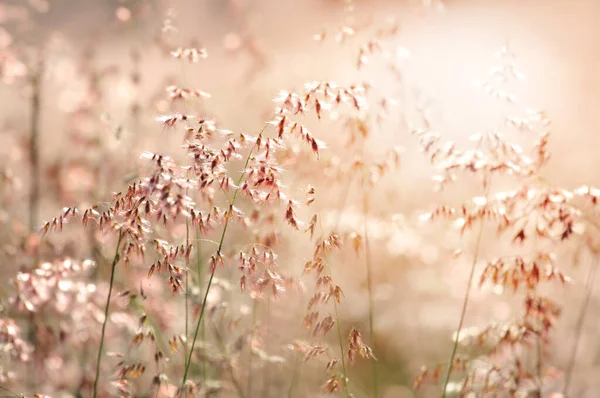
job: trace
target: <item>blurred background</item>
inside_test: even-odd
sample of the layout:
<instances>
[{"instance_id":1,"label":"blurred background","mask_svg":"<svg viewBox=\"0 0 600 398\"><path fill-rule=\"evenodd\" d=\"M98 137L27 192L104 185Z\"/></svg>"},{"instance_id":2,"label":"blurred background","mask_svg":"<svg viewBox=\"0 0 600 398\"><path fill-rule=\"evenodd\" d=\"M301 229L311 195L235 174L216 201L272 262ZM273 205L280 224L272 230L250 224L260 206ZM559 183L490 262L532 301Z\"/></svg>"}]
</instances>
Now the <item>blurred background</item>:
<instances>
[{"instance_id":1,"label":"blurred background","mask_svg":"<svg viewBox=\"0 0 600 398\"><path fill-rule=\"evenodd\" d=\"M460 234L448 224L419 222L419 215L443 203L455 203L481 194L481 185L469 180L448 191L437 192L431 179L434 172L409 131L425 107L433 129L458 145L468 145L468 136L501 125L504 116L516 109L543 108L552 121L550 145L552 157L543 177L564 188L598 184L600 137L597 133L600 99L600 29L596 23L600 2L593 0L422 0L355 0L350 3L338 0L5 0L0 1L1 106L0 111L0 214L4 297L10 296L9 278L35 261L23 254L31 254L38 243L29 235L31 182L32 122L38 131L39 209L32 223L36 230L67 206L103 202L144 171L138 156L145 150L165 152L178 159L183 136L161 127L155 117L179 111L215 119L233 132L256 133L273 114L273 99L282 90L301 90L306 81L332 80L343 86L359 81L370 81L376 94L396 100L385 120L366 142L364 149L374 160L393 147L401 147L400 167L387 175L370 193L371 213L368 219L373 264L375 352L380 370L380 396L387 398L417 397L411 384L422 366L446 362L459 319L475 237ZM577 259L578 248L571 244L558 252L562 269L573 278L573 285L549 289L549 293L565 306L547 354L547 365L557 373L543 388L543 397L561 391L561 375L573 350L590 258ZM318 165L290 170L288 177L293 191L308 181L317 188L317 205L325 224L349 233L364 228L359 189L341 204L343 184L331 185ZM368 331L369 312L362 256L347 248L336 259L333 272L345 295L339 315L346 330L353 326ZM572 397L596 397L600 389L600 345L598 341L598 294L594 291L587 309L572 382ZM305 303L289 298L268 308L268 320L261 324L268 336L263 347L269 354L285 356L285 344L303 336L302 320ZM491 289L473 289L464 325L476 327L512 319L520 308L520 298ZM508 89L515 95L515 103L507 106L475 86L498 61L493 54L508 43L524 79ZM331 38L344 25L367 26L394 22L400 27L398 33L386 41L386 56L374 57L359 71L356 67L356 53L371 31L357 29L357 36L340 44ZM77 227L53 238L54 251L78 258L88 257L94 248ZM283 236L280 263L291 274L299 278L310 243ZM346 137L339 127L314 123L314 133L328 145L324 158L352 159L343 149ZM249 396L286 397L290 369L272 361L266 386ZM172 107L164 88L172 84L197 88L211 94L188 107ZM76 387L70 381L46 376L35 391L60 396L75 396ZM170 47L205 47L209 58L185 66L168 55ZM370 365L364 360L351 371L357 397L369 396ZM292 396L313 397L324 375L315 364ZM482 258L501 254L507 246L490 231L484 231ZM238 296L234 270L221 276L234 286L230 298L241 314L248 313L248 303ZM165 324L177 317L177 306L163 305ZM428 386L417 396L439 396L439 387ZM32 387L18 378L10 388L20 392ZM239 357L233 367L244 369L247 360ZM457 247L465 252L458 260L451 255ZM67 367L66 353L56 353ZM325 31L323 42L314 39Z\"/></svg>"}]
</instances>

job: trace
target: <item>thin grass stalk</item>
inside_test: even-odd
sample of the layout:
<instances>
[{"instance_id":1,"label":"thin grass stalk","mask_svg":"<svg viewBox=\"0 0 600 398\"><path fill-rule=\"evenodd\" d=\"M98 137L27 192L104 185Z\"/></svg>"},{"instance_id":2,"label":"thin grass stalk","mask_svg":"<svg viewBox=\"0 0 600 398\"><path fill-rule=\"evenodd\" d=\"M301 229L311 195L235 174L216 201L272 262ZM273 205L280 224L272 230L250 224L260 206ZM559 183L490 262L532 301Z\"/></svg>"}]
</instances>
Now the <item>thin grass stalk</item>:
<instances>
[{"instance_id":1,"label":"thin grass stalk","mask_svg":"<svg viewBox=\"0 0 600 398\"><path fill-rule=\"evenodd\" d=\"M270 375L269 362L266 362L263 367L263 390L262 397L265 398L270 396ZM270 329L271 307L271 302L270 297L267 297L266 319L265 338L265 350L267 350L267 345L270 340Z\"/></svg>"},{"instance_id":2,"label":"thin grass stalk","mask_svg":"<svg viewBox=\"0 0 600 398\"><path fill-rule=\"evenodd\" d=\"M230 374L231 379L233 383L239 398L246 398L244 393L241 385L234 372L231 364L231 360L228 355L226 347L221 335L220 334L217 325L213 323L213 329L221 354L226 360L227 364L226 367Z\"/></svg>"},{"instance_id":3,"label":"thin grass stalk","mask_svg":"<svg viewBox=\"0 0 600 398\"><path fill-rule=\"evenodd\" d=\"M300 376L301 366L301 357L300 353L297 353L295 358L291 381L287 396L288 398L292 398L293 396L294 389Z\"/></svg>"},{"instance_id":4,"label":"thin grass stalk","mask_svg":"<svg viewBox=\"0 0 600 398\"><path fill-rule=\"evenodd\" d=\"M350 397L349 393L348 384L348 378L344 354L343 340L339 323L339 318L337 305L337 301L333 300L334 309L335 317L335 321L339 344L341 357L343 376L343 381L345 396L346 398ZM347 203L353 180L349 179L341 196L341 200L340 201L342 204L340 212L335 224L333 230L337 229L341 220L342 215ZM328 274L331 275L331 268L328 261L325 258L325 264ZM319 222L320 227L321 225L321 230L323 230L321 223Z\"/></svg>"},{"instance_id":5,"label":"thin grass stalk","mask_svg":"<svg viewBox=\"0 0 600 398\"><path fill-rule=\"evenodd\" d=\"M188 355L187 349L188 345L189 329L189 265L186 261L185 282L185 332L186 344L184 344L184 348L183 352L184 356L184 360ZM186 75L185 64L182 58L181 64L182 82L185 86ZM186 244L185 242L186 248L189 244L189 219L186 218ZM183 105L185 113L187 114L187 108L186 103L184 100ZM187 189L186 192L187 195Z\"/></svg>"},{"instance_id":6,"label":"thin grass stalk","mask_svg":"<svg viewBox=\"0 0 600 398\"><path fill-rule=\"evenodd\" d=\"M32 91L31 104L31 110L29 122L30 132L30 143L29 158L31 174L30 179L29 211L29 232L32 233L37 229L39 214L40 188L40 164L39 142L40 130L39 126L41 110L41 88L44 66L40 55L36 67L31 70L30 80ZM33 343L34 349L37 345L37 329L35 319L35 313L32 313L32 329ZM31 377L37 373L36 369L34 368L35 362L31 361L31 371L27 378L29 384ZM35 256L35 261L39 262L40 258L40 254L38 249Z\"/></svg>"},{"instance_id":7,"label":"thin grass stalk","mask_svg":"<svg viewBox=\"0 0 600 398\"><path fill-rule=\"evenodd\" d=\"M349 393L348 384L348 378L345 360L344 357L344 351L343 342L339 320L337 304L336 300L333 300L335 319L336 328L338 336L338 340L340 348L343 376L343 381L345 396L346 398L350 397ZM349 179L346 185L345 189L342 194L341 199L342 206L340 212L333 229L334 230L338 228L344 210L347 204L353 180ZM331 275L331 268L328 261L324 261L327 268L327 272Z\"/></svg>"},{"instance_id":8,"label":"thin grass stalk","mask_svg":"<svg viewBox=\"0 0 600 398\"><path fill-rule=\"evenodd\" d=\"M200 231L198 230L196 231L198 244L197 257L197 269L198 277L199 295L202 292L201 288L204 282L203 263L201 256L200 237ZM208 365L206 356L203 352L201 359L201 368L202 380L205 385L208 378ZM204 347L206 347L207 337L207 330L206 325L204 321L200 321L201 329L201 340L200 340Z\"/></svg>"},{"instance_id":9,"label":"thin grass stalk","mask_svg":"<svg viewBox=\"0 0 600 398\"><path fill-rule=\"evenodd\" d=\"M535 396L541 398L542 391L543 387L543 375L542 377L543 369L543 347L541 333L537 333L536 337L535 358L535 375L537 392L534 392ZM535 234L533 247L537 249L538 243L538 239L539 237Z\"/></svg>"},{"instance_id":10,"label":"thin grass stalk","mask_svg":"<svg viewBox=\"0 0 600 398\"><path fill-rule=\"evenodd\" d=\"M541 396L543 385L542 373L543 367L543 352L541 336L538 333L536 340L536 367L537 389L537 393L540 398Z\"/></svg>"},{"instance_id":11,"label":"thin grass stalk","mask_svg":"<svg viewBox=\"0 0 600 398\"><path fill-rule=\"evenodd\" d=\"M333 301L335 320L336 329L338 337L338 341L340 350L340 355L342 366L343 382L345 397L348 398L350 397L348 385L348 378L343 341L339 319L339 314L337 304L337 300L334 299ZM328 261L326 257L324 262L326 267L327 274L332 275L331 268Z\"/></svg>"},{"instance_id":12,"label":"thin grass stalk","mask_svg":"<svg viewBox=\"0 0 600 398\"><path fill-rule=\"evenodd\" d=\"M185 280L185 332L186 344L184 344L184 358L188 357L187 356L187 345L189 334L189 265L186 259ZM186 235L185 244L187 249L189 243L189 221L190 220L186 219Z\"/></svg>"},{"instance_id":13,"label":"thin grass stalk","mask_svg":"<svg viewBox=\"0 0 600 398\"><path fill-rule=\"evenodd\" d=\"M443 387L442 397L445 398L447 395L447 389L451 375L459 341L460 333L463 327L464 322L474 276L480 248L481 238L483 234L483 221L481 224L477 237L475 247L475 251L467 284L467 287L462 307L461 314L457 331L449 361L448 369Z\"/></svg>"},{"instance_id":14,"label":"thin grass stalk","mask_svg":"<svg viewBox=\"0 0 600 398\"><path fill-rule=\"evenodd\" d=\"M43 70L43 64L40 58L37 65L31 74L31 80L32 94L30 106L31 110L29 122L30 131L30 144L29 159L31 170L29 205L29 231L33 232L37 229L39 213L40 187L40 165L39 148L40 126L41 104L41 89Z\"/></svg>"},{"instance_id":15,"label":"thin grass stalk","mask_svg":"<svg viewBox=\"0 0 600 398\"><path fill-rule=\"evenodd\" d=\"M166 344L164 343L165 339L160 327L154 322L150 316L147 316L146 321L145 321L154 334L154 337L156 342L156 346L161 350L165 351ZM135 311L141 316L144 314L148 314L143 304L141 304L139 299L137 298L130 301L130 304Z\"/></svg>"},{"instance_id":16,"label":"thin grass stalk","mask_svg":"<svg viewBox=\"0 0 600 398\"><path fill-rule=\"evenodd\" d=\"M248 371L247 390L248 394L252 397L252 366L253 358L252 345L254 338L255 334L255 330L257 310L257 304L258 300L257 297L253 297L252 314L252 321L250 335L249 339L248 366Z\"/></svg>"},{"instance_id":17,"label":"thin grass stalk","mask_svg":"<svg viewBox=\"0 0 600 398\"><path fill-rule=\"evenodd\" d=\"M211 271L210 275L204 296L200 313L195 329L194 335L186 363L185 368L184 375L182 379L181 388L182 390L187 378L195 345L204 313L208 296L216 270L215 266ZM230 204L231 209L234 205L238 194L240 190L240 186L246 173L246 169L251 158L254 148L253 148L248 155L245 162L242 173L237 182L238 187L235 191ZM222 232L217 250L217 253L221 253L224 242L224 240L231 217L227 217ZM261 132L267 127L266 123Z\"/></svg>"},{"instance_id":18,"label":"thin grass stalk","mask_svg":"<svg viewBox=\"0 0 600 398\"><path fill-rule=\"evenodd\" d=\"M483 220L481 221L475 244L473 258L465 295L462 306L460 318L449 361L448 368L442 391L442 398L447 397L447 389L451 376L459 342L460 334L462 330L465 318L476 267L478 261L484 226ZM485 195L487 199L489 189L489 181L485 181Z\"/></svg>"},{"instance_id":19,"label":"thin grass stalk","mask_svg":"<svg viewBox=\"0 0 600 398\"><path fill-rule=\"evenodd\" d=\"M185 369L184 374L182 379L181 388L182 390L187 378L191 362L191 358L193 353L198 334L203 317L208 295L215 273L215 268L211 272L206 289L203 300L201 310L197 324L195 330L194 335L188 356L185 365ZM227 224L225 224L224 230L222 236L226 235L225 234Z\"/></svg>"},{"instance_id":20,"label":"thin grass stalk","mask_svg":"<svg viewBox=\"0 0 600 398\"><path fill-rule=\"evenodd\" d=\"M197 262L198 286L202 286L203 282L202 261L201 257L200 240L200 232L198 229L196 232L196 236L198 244L197 253ZM201 371L204 384L207 379L207 365L205 355L202 356ZM201 338L201 342L204 343L206 342L206 329L204 321L201 324L202 331Z\"/></svg>"},{"instance_id":21,"label":"thin grass stalk","mask_svg":"<svg viewBox=\"0 0 600 398\"><path fill-rule=\"evenodd\" d=\"M341 328L339 322L339 316L338 311L337 304L336 300L333 300L335 316L335 320L338 337L339 344L340 348L343 376L343 381L345 396L346 398L350 397L348 385L348 379L343 342L341 331ZM329 274L331 275L329 263L326 262Z\"/></svg>"},{"instance_id":22,"label":"thin grass stalk","mask_svg":"<svg viewBox=\"0 0 600 398\"><path fill-rule=\"evenodd\" d=\"M574 344L569 361L569 364L565 371L565 381L563 391L563 396L568 398L568 390L572 377L576 357L583 328L585 317L594 287L596 276L600 261L596 257L596 259L589 269L586 280L586 288L584 300L581 309L576 326L575 333L575 339Z\"/></svg>"},{"instance_id":23,"label":"thin grass stalk","mask_svg":"<svg viewBox=\"0 0 600 398\"><path fill-rule=\"evenodd\" d=\"M369 308L369 326L370 344L373 349L375 349L376 343L376 337L374 327L374 300L373 293L372 270L372 258L370 248L368 223L369 205L368 194L366 191L363 196L363 213L364 217L363 228L365 251L365 263L367 274L367 284ZM373 386L372 388L373 398L378 398L379 394L378 387L378 371L377 362L375 359L371 359L372 367L372 380Z\"/></svg>"},{"instance_id":24,"label":"thin grass stalk","mask_svg":"<svg viewBox=\"0 0 600 398\"><path fill-rule=\"evenodd\" d=\"M16 397L21 398L19 397L23 396L16 393L5 387L1 386L0 385L0 390L6 391L7 392Z\"/></svg>"},{"instance_id":25,"label":"thin grass stalk","mask_svg":"<svg viewBox=\"0 0 600 398\"><path fill-rule=\"evenodd\" d=\"M119 233L114 256L112 261L108 295L107 297L101 334L101 338L99 346L97 359L96 366L96 370L95 379L93 387L93 398L97 398L97 393L98 385L100 374L100 368L105 335L106 326L108 322L110 303L114 282L114 278L115 274L116 266L119 260L119 253L120 245L122 240L123 234L122 230L119 230Z\"/></svg>"}]
</instances>

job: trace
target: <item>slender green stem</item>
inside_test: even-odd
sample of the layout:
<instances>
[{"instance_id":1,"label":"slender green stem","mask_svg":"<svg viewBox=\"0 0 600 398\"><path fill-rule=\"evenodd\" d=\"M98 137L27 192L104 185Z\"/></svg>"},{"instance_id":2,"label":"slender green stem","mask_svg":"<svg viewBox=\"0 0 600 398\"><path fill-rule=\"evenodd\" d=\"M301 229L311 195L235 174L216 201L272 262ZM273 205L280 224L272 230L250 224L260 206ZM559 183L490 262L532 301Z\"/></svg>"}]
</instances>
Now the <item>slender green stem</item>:
<instances>
[{"instance_id":1,"label":"slender green stem","mask_svg":"<svg viewBox=\"0 0 600 398\"><path fill-rule=\"evenodd\" d=\"M199 287L203 285L203 280L202 263L200 243L201 242L200 235L200 231L196 229L196 240L198 245L196 253L196 262L197 282ZM207 368L206 359L204 355L202 357L201 370L204 384L207 379ZM201 324L201 342L206 342L206 329L205 324L203 321Z\"/></svg>"},{"instance_id":2,"label":"slender green stem","mask_svg":"<svg viewBox=\"0 0 600 398\"><path fill-rule=\"evenodd\" d=\"M340 357L342 365L343 379L343 383L345 395L346 398L350 397L348 385L348 379L343 341L339 319L339 314L337 305L337 301L335 298L333 301L335 320L336 330L337 332L340 351ZM331 267L326 257L323 260L327 274L332 277ZM348 187L351 185L349 180ZM347 194L349 191L349 187L346 192ZM344 200L344 207L345 205L345 198ZM321 224L322 231L323 229ZM338 218L338 222L340 221Z\"/></svg>"},{"instance_id":3,"label":"slender green stem","mask_svg":"<svg viewBox=\"0 0 600 398\"><path fill-rule=\"evenodd\" d=\"M350 397L348 385L348 380L343 342L339 320L337 301L333 300L336 328L338 336L342 366L343 376L343 383L346 398ZM344 210L347 204L352 183L352 179L349 179L342 194L339 202L342 204L340 212L333 229L336 230L339 225ZM326 258L325 257L324 262L327 272L331 277L331 268ZM319 222L322 231L323 229L321 223Z\"/></svg>"},{"instance_id":4,"label":"slender green stem","mask_svg":"<svg viewBox=\"0 0 600 398\"><path fill-rule=\"evenodd\" d=\"M347 371L345 359L345 355L343 343L343 339L340 326L339 319L337 304L336 300L334 298L333 302L334 306L335 320L341 357L342 366L343 374L343 382L345 394L345 398L349 398L348 379ZM329 274L331 275L330 268L328 262L326 262Z\"/></svg>"},{"instance_id":5,"label":"slender green stem","mask_svg":"<svg viewBox=\"0 0 600 398\"><path fill-rule=\"evenodd\" d=\"M185 333L186 343L184 346L184 358L188 357L187 356L187 345L189 334L189 265L187 259L185 265L186 266L185 273ZM187 249L189 242L189 221L190 220L186 219L186 235L185 244Z\"/></svg>"},{"instance_id":6,"label":"slender green stem","mask_svg":"<svg viewBox=\"0 0 600 398\"><path fill-rule=\"evenodd\" d=\"M578 350L580 338L582 333L585 316L588 307L595 283L596 275L600 262L597 258L591 266L586 279L586 287L585 296L578 319L576 327L574 346L571 352L571 356L565 374L565 380L563 390L563 395L568 398L568 390L572 376L577 352Z\"/></svg>"},{"instance_id":7,"label":"slender green stem","mask_svg":"<svg viewBox=\"0 0 600 398\"><path fill-rule=\"evenodd\" d=\"M164 351L165 345L164 343L165 339L162 332L160 328L153 320L151 316L147 315L146 321L147 325L152 331L154 334L156 347ZM137 311L140 316L147 313L146 309L143 304L139 298L136 298L130 302L130 304L136 312Z\"/></svg>"},{"instance_id":8,"label":"slender green stem","mask_svg":"<svg viewBox=\"0 0 600 398\"><path fill-rule=\"evenodd\" d=\"M202 261L201 257L200 242L200 232L201 231L197 230L197 239L198 243L197 256L197 266L198 282L198 286L202 286L203 282ZM207 379L207 367L206 358L203 354L202 359L202 367L201 371L202 371L203 382L205 383ZM201 325L202 329L201 342L206 342L206 327L203 321Z\"/></svg>"},{"instance_id":9,"label":"slender green stem","mask_svg":"<svg viewBox=\"0 0 600 398\"><path fill-rule=\"evenodd\" d=\"M184 346L184 358L187 358L187 349L189 333L189 265L186 260L185 281L185 331L186 343ZM185 63L182 57L180 64L182 76L182 83L185 88L186 85L185 81L186 79L186 74ZM189 244L189 219L186 218L186 248ZM187 115L187 110L186 101L183 101L183 105L184 111ZM186 196L187 194L187 188L186 190Z\"/></svg>"},{"instance_id":10,"label":"slender green stem","mask_svg":"<svg viewBox=\"0 0 600 398\"><path fill-rule=\"evenodd\" d=\"M226 367L230 374L231 379L237 392L239 398L245 398L245 395L243 391L242 387L240 383L235 375L227 349L222 337L219 331L217 326L213 323L213 329L219 348L224 359L226 359L227 365Z\"/></svg>"},{"instance_id":11,"label":"slender green stem","mask_svg":"<svg viewBox=\"0 0 600 398\"><path fill-rule=\"evenodd\" d=\"M42 82L44 66L41 54L38 54L37 66L31 66L30 75L30 80L32 92L30 103L29 132L30 148L29 152L30 174L30 187L28 208L29 214L29 233L33 233L38 228L40 200L40 128L42 89ZM31 371L27 372L26 383L35 385L35 375L38 373L35 368L35 361L31 361L29 366ZM32 342L34 349L37 348L38 343L36 335L36 329L35 322L32 322ZM40 262L40 249L35 251L34 262ZM35 312L32 316L32 320L35 320Z\"/></svg>"},{"instance_id":12,"label":"slender green stem","mask_svg":"<svg viewBox=\"0 0 600 398\"><path fill-rule=\"evenodd\" d=\"M100 368L105 335L106 326L108 322L109 315L110 301L113 289L116 266L119 260L119 252L120 246L123 236L122 230L119 230L118 240L116 246L115 253L112 261L109 288L108 295L107 297L101 334L101 338L99 346L96 366L96 370L95 379L93 387L93 397L96 398L97 396L97 391L100 374Z\"/></svg>"},{"instance_id":13,"label":"slender green stem","mask_svg":"<svg viewBox=\"0 0 600 398\"><path fill-rule=\"evenodd\" d=\"M369 308L369 327L370 343L372 348L375 349L376 343L376 337L374 327L374 300L373 293L372 270L372 260L370 248L368 222L369 207L368 194L366 191L363 196L364 230L363 232L364 236L366 271L367 269L367 284ZM375 359L371 359L372 367L373 398L378 398L379 394L378 389L378 374L377 363Z\"/></svg>"},{"instance_id":14,"label":"slender green stem","mask_svg":"<svg viewBox=\"0 0 600 398\"><path fill-rule=\"evenodd\" d=\"M266 362L263 367L263 390L262 397L264 398L270 396L270 386L271 388L269 362ZM270 297L267 297L266 319L265 332L265 345L264 349L268 351L268 343L270 340L270 328L271 306L271 302Z\"/></svg>"},{"instance_id":15,"label":"slender green stem","mask_svg":"<svg viewBox=\"0 0 600 398\"><path fill-rule=\"evenodd\" d=\"M536 337L536 366L537 392L540 397L543 389L543 378L542 374L543 366L543 359L542 338L539 332Z\"/></svg>"},{"instance_id":16,"label":"slender green stem","mask_svg":"<svg viewBox=\"0 0 600 398\"><path fill-rule=\"evenodd\" d=\"M209 290L213 280L215 272L215 268L212 268L210 276L208 282L207 288L205 292L199 317L195 330L194 335L188 356L186 361L184 375L182 380L181 387L182 389L186 381L190 366L192 356L197 338L204 313L208 296Z\"/></svg>"},{"instance_id":17,"label":"slender green stem","mask_svg":"<svg viewBox=\"0 0 600 398\"><path fill-rule=\"evenodd\" d=\"M216 269L216 267L212 267L210 275L204 296L200 313L195 329L194 335L186 363L185 368L184 375L182 379L181 388L182 390L187 378L194 349L205 310L207 299ZM230 211L231 211L235 203L237 196L240 191L240 185L246 173L246 169L252 156L254 149L254 147L249 153L247 157L241 174L237 183L238 188L235 191L230 204ZM228 228L229 222L232 218L230 213L226 218L217 250L217 254L220 256L223 245L225 236Z\"/></svg>"},{"instance_id":18,"label":"slender green stem","mask_svg":"<svg viewBox=\"0 0 600 398\"><path fill-rule=\"evenodd\" d=\"M37 228L39 208L40 190L39 140L40 132L41 96L41 86L43 70L43 66L41 60L31 74L32 95L31 100L30 126L30 145L29 158L31 171L29 205L29 229L31 233Z\"/></svg>"},{"instance_id":19,"label":"slender green stem","mask_svg":"<svg viewBox=\"0 0 600 398\"><path fill-rule=\"evenodd\" d=\"M5 387L1 386L0 385L0 389L10 393L14 396L19 398L22 396L18 394L17 394L9 389Z\"/></svg>"},{"instance_id":20,"label":"slender green stem","mask_svg":"<svg viewBox=\"0 0 600 398\"><path fill-rule=\"evenodd\" d=\"M287 396L288 398L292 398L293 396L293 392L300 375L301 355L297 352L293 370L292 377L288 391L288 395Z\"/></svg>"},{"instance_id":21,"label":"slender green stem","mask_svg":"<svg viewBox=\"0 0 600 398\"><path fill-rule=\"evenodd\" d=\"M473 259L469 276L465 295L462 307L461 314L457 331L449 361L448 369L442 391L442 398L447 397L447 389L452 373L454 362L458 347L460 335L464 322L467 308L470 296L471 289L479 254L482 238L484 225L482 220L480 226L476 240Z\"/></svg>"},{"instance_id":22,"label":"slender green stem","mask_svg":"<svg viewBox=\"0 0 600 398\"><path fill-rule=\"evenodd\" d=\"M253 302L252 311L252 321L250 333L249 343L248 370L247 391L250 396L252 396L252 363L253 359L252 344L254 339L255 333L255 328L257 312L257 306L258 300L255 296L254 298L252 298Z\"/></svg>"}]
</instances>

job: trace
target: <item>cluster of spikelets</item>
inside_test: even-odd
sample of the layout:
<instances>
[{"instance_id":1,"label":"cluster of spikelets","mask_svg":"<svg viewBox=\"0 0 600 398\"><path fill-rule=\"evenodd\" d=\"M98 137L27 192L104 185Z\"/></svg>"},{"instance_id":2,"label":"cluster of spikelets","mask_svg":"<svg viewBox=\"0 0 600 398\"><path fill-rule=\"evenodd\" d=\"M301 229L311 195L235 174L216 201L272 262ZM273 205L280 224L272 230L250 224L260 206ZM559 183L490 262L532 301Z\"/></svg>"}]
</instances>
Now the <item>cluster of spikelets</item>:
<instances>
[{"instance_id":1,"label":"cluster of spikelets","mask_svg":"<svg viewBox=\"0 0 600 398\"><path fill-rule=\"evenodd\" d=\"M482 195L467 199L461 206L442 205L421 217L422 221L449 220L461 234L474 233L475 239L472 263L458 329L449 363L425 367L415 381L415 389L426 383L443 381L443 396L453 391L462 395L495 396L499 394L539 396L548 392L560 393L553 381L561 375L550 364L551 335L562 312L562 306L554 297L545 294L542 286L549 283L567 284L572 281L559 264L557 257L570 241L575 241L595 256L597 252L598 226L588 210L596 206L598 190L585 186L572 190L554 187L541 175L550 157L548 149L550 121L542 111L527 111L524 117L506 117L504 126L510 130L505 135L495 130L471 136L474 148L460 151L453 142L443 142L441 136L426 129L414 130L431 162L440 173L433 178L440 189L457 180L461 174L474 174L482 184ZM478 279L478 287L490 286L498 291L522 292L522 312L507 324L494 324L481 328L465 328L463 324L471 290ZM490 80L483 85L487 92L499 99L513 103L516 97L499 89L494 83L505 83L511 79L522 77L514 65L514 56L508 47L497 54L504 64L490 71ZM515 254L505 253L489 260L480 259L482 236L491 226ZM531 141L528 151L505 138L515 134L522 135ZM563 392L567 391L576 351L575 345L569 366L564 372ZM505 183L511 180L516 188L508 191L493 191L494 181ZM469 348L469 354L461 357L458 353L459 344ZM450 382L453 374L462 375L456 382ZM580 326L576 333L576 345L581 331ZM464 255L460 249L455 255Z\"/></svg>"},{"instance_id":2,"label":"cluster of spikelets","mask_svg":"<svg viewBox=\"0 0 600 398\"><path fill-rule=\"evenodd\" d=\"M331 252L341 248L342 242L335 232L317 234L319 219L315 213L309 222L303 222L298 215L298 207L309 206L314 201L315 189L309 186L303 202L291 197L283 183L279 154L284 161L290 159L289 151L299 151L297 144L302 144L318 158L325 144L313 136L309 129L293 117L314 113L319 120L329 111L342 112L345 106L359 115L366 109L366 86L360 84L341 87L332 82L307 83L303 92L283 92L276 100L278 105L271 120L256 134L235 134L219 127L215 121L188 114L167 115L158 118L164 128L182 134L187 164L180 165L168 156L145 152L141 157L149 162L150 172L127 187L125 191L114 194L109 203L80 210L74 207L65 208L61 215L45 223L42 229L43 234L62 229L66 223L79 219L85 228L95 228L102 234L114 236L116 250L111 262L111 283L105 311L100 349L105 339L104 330L108 321L113 279L121 263L126 266L149 263L147 277L152 278L163 275L172 294L184 296L187 302L191 286L188 282L192 252L197 249L191 241L190 231L197 232L199 237L217 236L217 241L211 241L216 247L208 261L208 282L196 307L195 316L197 321L194 335L180 335L169 339L170 353L177 352L183 345L185 353L184 373L176 395L194 394L206 387L190 382L188 376L200 327L217 270L238 260L240 290L250 290L252 296L271 295L276 298L298 282L279 273L274 247L278 240L279 218L294 229L307 232L314 241L314 253L303 269L306 274L315 274L315 292L309 301L303 325L315 336L328 334L338 322L337 307L342 302L342 289L333 280L327 261ZM326 392L348 391L345 359L352 363L357 356L374 359L373 351L363 342L360 331L352 328L345 349L327 363L326 370L332 374L323 387ZM122 395L132 393L130 380L140 377L148 368L141 363L121 360L116 364L115 383ZM270 231L239 250L230 250L225 243L227 232L236 223L245 229ZM143 314L132 343L135 348L148 339L154 345L156 369L163 369L168 358L161 350L152 327L145 331L149 317ZM375 164L367 178L371 181L398 164L398 151L392 151L390 158ZM172 102L184 100L191 96L208 97L203 91L172 86L166 90ZM297 343L291 347L303 352L306 360L331 351L323 345L309 345ZM196 62L207 51L200 49L180 49L172 53L173 57ZM186 235L184 244L170 244L166 238L177 225L185 225ZM347 170L351 172L368 170L364 160L359 158ZM169 378L162 372L152 378L158 390ZM358 128L365 135L364 121L355 118ZM280 208L280 216L264 217L270 212ZM332 303L335 308L335 316L324 308ZM243 164L240 176L234 176L239 163ZM99 376L98 372L93 386L96 395ZM96 371L101 372L101 350ZM227 206L218 206L224 196ZM338 371L338 362L343 362L343 369ZM127 290L120 297L131 296Z\"/></svg>"}]
</instances>

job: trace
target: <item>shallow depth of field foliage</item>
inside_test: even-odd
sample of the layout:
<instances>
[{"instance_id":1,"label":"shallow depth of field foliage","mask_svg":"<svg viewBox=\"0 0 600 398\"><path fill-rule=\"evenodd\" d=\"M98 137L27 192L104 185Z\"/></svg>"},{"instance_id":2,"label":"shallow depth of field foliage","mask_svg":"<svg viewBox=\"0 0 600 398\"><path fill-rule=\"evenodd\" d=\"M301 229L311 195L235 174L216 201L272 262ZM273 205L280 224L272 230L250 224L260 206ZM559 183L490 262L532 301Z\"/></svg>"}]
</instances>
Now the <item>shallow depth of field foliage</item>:
<instances>
[{"instance_id":1,"label":"shallow depth of field foliage","mask_svg":"<svg viewBox=\"0 0 600 398\"><path fill-rule=\"evenodd\" d=\"M294 398L322 396L388 398L433 397L595 397L600 396L597 271L600 261L600 199L598 119L597 23L600 4L594 1L402 0L0 0L0 265L0 397L183 397Z\"/></svg>"}]
</instances>

